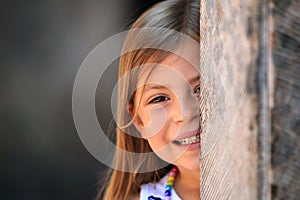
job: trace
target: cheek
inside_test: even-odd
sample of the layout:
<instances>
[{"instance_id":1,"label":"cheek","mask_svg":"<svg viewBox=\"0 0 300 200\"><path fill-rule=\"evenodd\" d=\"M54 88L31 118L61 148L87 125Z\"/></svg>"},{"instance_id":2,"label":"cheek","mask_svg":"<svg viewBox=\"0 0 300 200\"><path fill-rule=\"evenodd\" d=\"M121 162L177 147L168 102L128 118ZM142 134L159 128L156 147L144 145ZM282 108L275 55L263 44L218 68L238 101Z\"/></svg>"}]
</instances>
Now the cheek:
<instances>
[{"instance_id":1,"label":"cheek","mask_svg":"<svg viewBox=\"0 0 300 200\"><path fill-rule=\"evenodd\" d=\"M165 132L163 129L161 132L153 136L148 139L148 142L151 148L157 155L162 156L159 154L163 154L163 152L159 152L163 149L167 150L168 149L164 149L168 146L168 140L167 142ZM168 152L170 153L169 150Z\"/></svg>"},{"instance_id":2,"label":"cheek","mask_svg":"<svg viewBox=\"0 0 300 200\"><path fill-rule=\"evenodd\" d=\"M158 105L157 106L153 106L146 109L141 109L139 113L140 119L142 123L141 128L140 126L140 131L143 137L146 139L153 137L159 134L163 129L166 125L167 119L167 113L165 109L162 106Z\"/></svg>"}]
</instances>

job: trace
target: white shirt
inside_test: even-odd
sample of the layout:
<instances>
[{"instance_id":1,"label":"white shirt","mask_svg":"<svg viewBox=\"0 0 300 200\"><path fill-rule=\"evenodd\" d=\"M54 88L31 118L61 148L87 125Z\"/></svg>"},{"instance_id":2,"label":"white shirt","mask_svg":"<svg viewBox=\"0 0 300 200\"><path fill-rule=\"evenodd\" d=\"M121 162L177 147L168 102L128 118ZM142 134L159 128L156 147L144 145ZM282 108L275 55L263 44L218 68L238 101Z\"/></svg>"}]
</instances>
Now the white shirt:
<instances>
[{"instance_id":1,"label":"white shirt","mask_svg":"<svg viewBox=\"0 0 300 200\"><path fill-rule=\"evenodd\" d=\"M160 199L164 200L165 196L164 198L165 187L167 183L167 180L169 175L167 173L167 175L163 177L160 181L155 184L156 183L150 183L141 185L140 200L148 200L148 197L152 196L158 198L162 198ZM172 189L171 194L171 196L172 200L182 200L177 194L173 187Z\"/></svg>"}]
</instances>

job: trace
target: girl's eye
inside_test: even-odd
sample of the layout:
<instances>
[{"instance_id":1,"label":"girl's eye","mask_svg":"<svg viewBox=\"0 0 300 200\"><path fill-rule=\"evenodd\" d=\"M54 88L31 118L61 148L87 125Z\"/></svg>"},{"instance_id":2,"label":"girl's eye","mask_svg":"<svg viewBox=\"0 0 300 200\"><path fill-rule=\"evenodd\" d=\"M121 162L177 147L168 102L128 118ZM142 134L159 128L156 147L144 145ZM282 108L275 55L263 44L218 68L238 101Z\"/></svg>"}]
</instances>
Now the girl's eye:
<instances>
[{"instance_id":1,"label":"girl's eye","mask_svg":"<svg viewBox=\"0 0 300 200\"><path fill-rule=\"evenodd\" d=\"M154 98L149 101L149 104L154 103L158 103L170 100L171 99L165 96L158 96Z\"/></svg>"},{"instance_id":2,"label":"girl's eye","mask_svg":"<svg viewBox=\"0 0 300 200\"><path fill-rule=\"evenodd\" d=\"M200 85L196 87L194 91L195 94L198 95L200 94Z\"/></svg>"}]
</instances>

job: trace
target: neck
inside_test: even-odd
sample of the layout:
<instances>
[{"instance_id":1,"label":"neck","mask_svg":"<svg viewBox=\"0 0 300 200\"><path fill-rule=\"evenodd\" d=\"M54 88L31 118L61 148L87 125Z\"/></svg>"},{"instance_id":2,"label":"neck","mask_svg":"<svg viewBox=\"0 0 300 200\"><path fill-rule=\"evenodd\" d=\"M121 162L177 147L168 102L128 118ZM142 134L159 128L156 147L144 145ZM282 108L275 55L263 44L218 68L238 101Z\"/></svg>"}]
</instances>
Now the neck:
<instances>
[{"instance_id":1,"label":"neck","mask_svg":"<svg viewBox=\"0 0 300 200\"><path fill-rule=\"evenodd\" d=\"M179 172L176 178L175 184L174 187L179 196L183 199L195 200L199 200L200 198L200 171L192 171L184 168L180 168L179 166Z\"/></svg>"}]
</instances>

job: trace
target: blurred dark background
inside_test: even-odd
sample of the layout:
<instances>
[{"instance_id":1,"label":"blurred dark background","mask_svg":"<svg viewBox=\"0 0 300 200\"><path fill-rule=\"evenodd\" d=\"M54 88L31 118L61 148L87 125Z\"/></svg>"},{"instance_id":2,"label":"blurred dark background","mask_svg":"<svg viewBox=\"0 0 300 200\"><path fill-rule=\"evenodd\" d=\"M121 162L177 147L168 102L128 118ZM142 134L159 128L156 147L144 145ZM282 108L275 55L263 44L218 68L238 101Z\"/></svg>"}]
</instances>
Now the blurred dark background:
<instances>
[{"instance_id":1,"label":"blurred dark background","mask_svg":"<svg viewBox=\"0 0 300 200\"><path fill-rule=\"evenodd\" d=\"M0 51L0 97L1 101L0 108L1 137L0 152L1 157L0 172L0 199L40 199L93 199L97 192L99 178L106 168L87 151L81 142L75 128L72 115L72 90L74 79L82 61L91 50L102 41L111 36L127 29L129 24L146 9L158 1L126 0L90 0L82 1L76 0L52 1L41 0L37 1L1 1L0 12L1 29L0 42L1 46ZM117 75L117 61L105 72L108 82L100 87L99 91L106 91L103 99L97 98L97 112L105 117L100 119L100 123L106 127L111 119L109 95L110 88Z\"/></svg>"}]
</instances>

